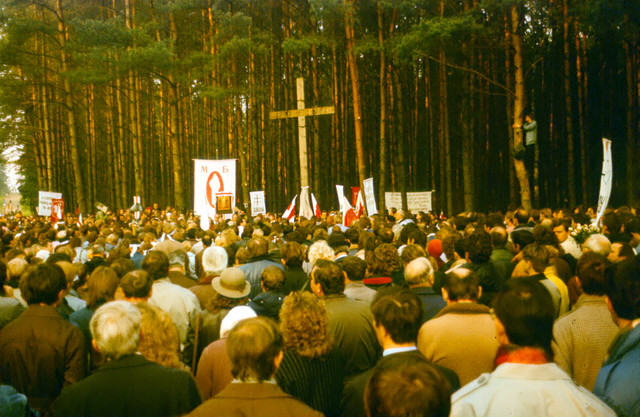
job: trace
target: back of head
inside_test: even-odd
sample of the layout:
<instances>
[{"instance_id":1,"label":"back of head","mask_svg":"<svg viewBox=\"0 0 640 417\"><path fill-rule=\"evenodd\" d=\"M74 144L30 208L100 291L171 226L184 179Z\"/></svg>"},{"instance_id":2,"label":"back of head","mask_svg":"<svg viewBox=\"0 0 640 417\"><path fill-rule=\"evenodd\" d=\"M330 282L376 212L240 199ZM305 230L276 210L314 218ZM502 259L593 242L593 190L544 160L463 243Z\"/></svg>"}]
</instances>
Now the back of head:
<instances>
[{"instance_id":1,"label":"back of head","mask_svg":"<svg viewBox=\"0 0 640 417\"><path fill-rule=\"evenodd\" d=\"M482 229L477 229L468 237L467 250L470 260L474 263L485 263L489 261L492 252L491 239L490 235Z\"/></svg>"},{"instance_id":2,"label":"back of head","mask_svg":"<svg viewBox=\"0 0 640 417\"><path fill-rule=\"evenodd\" d=\"M328 326L328 319L326 309L323 303L311 293L304 291L295 291L286 296L279 315L284 344L287 350L292 350L304 357L311 358L320 357L331 351L332 345L331 333Z\"/></svg>"},{"instance_id":3,"label":"back of head","mask_svg":"<svg viewBox=\"0 0 640 417\"><path fill-rule=\"evenodd\" d=\"M410 262L417 258L422 257L427 257L426 252L422 246L411 244L404 247L400 256L402 260L403 264L407 265Z\"/></svg>"},{"instance_id":4,"label":"back of head","mask_svg":"<svg viewBox=\"0 0 640 417\"><path fill-rule=\"evenodd\" d=\"M447 274L444 288L447 292L449 301L468 300L477 301L480 292L479 281L478 277L470 270L462 268L459 268Z\"/></svg>"},{"instance_id":5,"label":"back of head","mask_svg":"<svg viewBox=\"0 0 640 417\"><path fill-rule=\"evenodd\" d=\"M615 235L620 233L621 227L621 223L618 216L615 212L610 212L603 215L601 221L603 226L606 226L608 231L610 235Z\"/></svg>"},{"instance_id":6,"label":"back of head","mask_svg":"<svg viewBox=\"0 0 640 417\"><path fill-rule=\"evenodd\" d=\"M534 237L532 232L528 230L515 230L511 232L511 238L514 245L518 245L521 249L521 250L527 246L535 241Z\"/></svg>"},{"instance_id":7,"label":"back of head","mask_svg":"<svg viewBox=\"0 0 640 417\"><path fill-rule=\"evenodd\" d=\"M320 285L324 294L326 295L339 294L344 294L345 284L343 273L340 265L332 261L321 259L316 262L312 271L311 272L311 277L316 284Z\"/></svg>"},{"instance_id":8,"label":"back of head","mask_svg":"<svg viewBox=\"0 0 640 417\"><path fill-rule=\"evenodd\" d=\"M366 272L366 262L360 258L355 256L347 256L342 260L341 265L343 270L346 274L348 279L351 281L361 281L364 279Z\"/></svg>"},{"instance_id":9,"label":"back of head","mask_svg":"<svg viewBox=\"0 0 640 417\"><path fill-rule=\"evenodd\" d=\"M240 321L229 333L226 343L226 350L231 363L231 372L234 378L244 381L256 381L260 382L270 379L276 372L275 359L282 350L283 342L282 337L275 323L270 319L263 317L257 317Z\"/></svg>"},{"instance_id":10,"label":"back of head","mask_svg":"<svg viewBox=\"0 0 640 417\"><path fill-rule=\"evenodd\" d=\"M556 236L550 227L542 225L536 225L533 230L534 239L536 243L543 245L558 245L558 240Z\"/></svg>"},{"instance_id":11,"label":"back of head","mask_svg":"<svg viewBox=\"0 0 640 417\"><path fill-rule=\"evenodd\" d=\"M523 225L527 223L529 221L530 215L528 211L522 208L520 208L515 211L514 215L514 219L518 220L518 224Z\"/></svg>"},{"instance_id":12,"label":"back of head","mask_svg":"<svg viewBox=\"0 0 640 417\"><path fill-rule=\"evenodd\" d=\"M226 268L228 264L228 255L225 249L221 247L217 246L212 246L205 249L202 256L202 266L204 271L206 275L211 276L217 276L221 274Z\"/></svg>"},{"instance_id":13,"label":"back of head","mask_svg":"<svg viewBox=\"0 0 640 417\"><path fill-rule=\"evenodd\" d=\"M391 287L378 291L371 305L371 311L376 325L382 325L389 334L394 342L399 344L404 343L415 343L422 323L423 310L423 306L418 296L408 289Z\"/></svg>"},{"instance_id":14,"label":"back of head","mask_svg":"<svg viewBox=\"0 0 640 417\"><path fill-rule=\"evenodd\" d=\"M408 361L400 355L391 355L388 359L374 369L365 389L365 408L369 417L449 417L451 404L450 397L450 385L444 375L426 360Z\"/></svg>"},{"instance_id":15,"label":"back of head","mask_svg":"<svg viewBox=\"0 0 640 417\"><path fill-rule=\"evenodd\" d=\"M175 250L168 253L168 259L170 268L180 267L187 271L189 264L189 259L186 251L181 249L182 250Z\"/></svg>"},{"instance_id":16,"label":"back of head","mask_svg":"<svg viewBox=\"0 0 640 417\"><path fill-rule=\"evenodd\" d=\"M550 293L540 282L531 279L523 278L521 279L513 279L508 282L506 290L498 294L494 301L494 310L496 318L500 320L510 343L522 347L533 347L542 349L552 358L551 348L552 332L555 313L553 302Z\"/></svg>"},{"instance_id":17,"label":"back of head","mask_svg":"<svg viewBox=\"0 0 640 417\"><path fill-rule=\"evenodd\" d=\"M67 289L67 281L63 271L58 265L54 264L41 263L26 272L21 279L19 285L22 297L24 298L28 305L41 304L53 305L58 299L58 294Z\"/></svg>"},{"instance_id":18,"label":"back of head","mask_svg":"<svg viewBox=\"0 0 640 417\"><path fill-rule=\"evenodd\" d=\"M295 241L289 241L282 245L280 249L281 254L282 258L285 262L288 267L297 267L302 265L306 257L305 251L305 247L301 244Z\"/></svg>"},{"instance_id":19,"label":"back of head","mask_svg":"<svg viewBox=\"0 0 640 417\"><path fill-rule=\"evenodd\" d=\"M102 266L95 269L88 278L87 283L87 287L88 291L87 296L87 307L95 310L98 307L108 301L112 301L119 284L119 279L114 270L109 267Z\"/></svg>"},{"instance_id":20,"label":"back of head","mask_svg":"<svg viewBox=\"0 0 640 417\"><path fill-rule=\"evenodd\" d=\"M264 287L266 291L281 291L284 287L285 275L283 270L277 266L273 265L268 265L262 272L260 278L261 282Z\"/></svg>"},{"instance_id":21,"label":"back of head","mask_svg":"<svg viewBox=\"0 0 640 417\"><path fill-rule=\"evenodd\" d=\"M549 250L543 245L537 243L533 243L528 245L524 248L522 258L526 261L531 262L531 265L535 272L539 273L543 273L549 263L550 255Z\"/></svg>"},{"instance_id":22,"label":"back of head","mask_svg":"<svg viewBox=\"0 0 640 417\"><path fill-rule=\"evenodd\" d=\"M114 270L119 277L123 277L127 273L135 269L135 265L131 259L127 258L118 258L110 262L110 267Z\"/></svg>"},{"instance_id":23,"label":"back of head","mask_svg":"<svg viewBox=\"0 0 640 417\"><path fill-rule=\"evenodd\" d=\"M490 232L491 243L494 248L501 248L505 246L507 242L508 238L508 233L504 227L497 226L491 229Z\"/></svg>"},{"instance_id":24,"label":"back of head","mask_svg":"<svg viewBox=\"0 0 640 417\"><path fill-rule=\"evenodd\" d=\"M142 262L142 269L148 273L153 280L156 280L167 277L169 268L169 260L167 256L164 252L161 251L151 250L145 257Z\"/></svg>"},{"instance_id":25,"label":"back of head","mask_svg":"<svg viewBox=\"0 0 640 417\"><path fill-rule=\"evenodd\" d=\"M611 302L615 314L620 318L627 320L634 320L640 317L640 257L636 256L635 258L618 263L616 268L607 270L608 284L607 295Z\"/></svg>"},{"instance_id":26,"label":"back of head","mask_svg":"<svg viewBox=\"0 0 640 417\"><path fill-rule=\"evenodd\" d=\"M405 267L404 274L405 281L410 286L425 284L432 286L434 277L434 268L426 257L420 257L413 260Z\"/></svg>"},{"instance_id":27,"label":"back of head","mask_svg":"<svg viewBox=\"0 0 640 417\"><path fill-rule=\"evenodd\" d=\"M607 257L611 251L611 244L608 238L601 234L593 234L587 238L583 245L583 250L590 251L597 253L605 257Z\"/></svg>"},{"instance_id":28,"label":"back of head","mask_svg":"<svg viewBox=\"0 0 640 417\"><path fill-rule=\"evenodd\" d=\"M401 260L396 247L388 243L383 243L371 251L365 251L365 259L367 263L368 272L373 276L390 276L392 272L402 267Z\"/></svg>"},{"instance_id":29,"label":"back of head","mask_svg":"<svg viewBox=\"0 0 640 417\"><path fill-rule=\"evenodd\" d=\"M326 241L322 240L318 240L311 245L308 250L308 259L311 264L314 265L320 260L334 260L335 254L332 248L328 245Z\"/></svg>"},{"instance_id":30,"label":"back of head","mask_svg":"<svg viewBox=\"0 0 640 417\"><path fill-rule=\"evenodd\" d=\"M124 275L119 284L127 298L145 298L149 297L153 283L153 281L147 272L143 270L135 270Z\"/></svg>"},{"instance_id":31,"label":"back of head","mask_svg":"<svg viewBox=\"0 0 640 417\"><path fill-rule=\"evenodd\" d=\"M607 267L607 262L605 257L593 252L587 252L581 255L578 261L576 270L582 290L587 294L592 295L605 295L607 286L605 271Z\"/></svg>"},{"instance_id":32,"label":"back of head","mask_svg":"<svg viewBox=\"0 0 640 417\"><path fill-rule=\"evenodd\" d=\"M105 304L97 309L91 320L90 325L91 334L98 348L102 355L109 359L118 359L123 356L135 354L137 350L140 338L141 314L138 308L134 305L125 301L115 301Z\"/></svg>"},{"instance_id":33,"label":"back of head","mask_svg":"<svg viewBox=\"0 0 640 417\"><path fill-rule=\"evenodd\" d=\"M261 237L252 237L247 243L247 247L250 252L252 257L263 256L268 254L268 242L265 238Z\"/></svg>"}]
</instances>

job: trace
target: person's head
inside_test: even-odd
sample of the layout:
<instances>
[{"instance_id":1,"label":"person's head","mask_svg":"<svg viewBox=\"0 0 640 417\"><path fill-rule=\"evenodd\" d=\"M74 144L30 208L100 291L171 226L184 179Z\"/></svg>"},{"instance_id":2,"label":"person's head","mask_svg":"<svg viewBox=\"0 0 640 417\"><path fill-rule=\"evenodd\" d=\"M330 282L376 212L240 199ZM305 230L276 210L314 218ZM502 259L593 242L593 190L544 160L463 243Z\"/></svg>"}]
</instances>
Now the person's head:
<instances>
[{"instance_id":1,"label":"person's head","mask_svg":"<svg viewBox=\"0 0 640 417\"><path fill-rule=\"evenodd\" d=\"M406 267L407 264L417 258L421 257L425 257L427 256L426 252L423 247L413 244L405 246L400 255L403 264Z\"/></svg>"},{"instance_id":2,"label":"person's head","mask_svg":"<svg viewBox=\"0 0 640 417\"><path fill-rule=\"evenodd\" d=\"M268 265L262 272L260 276L260 280L262 287L264 291L282 291L284 287L285 275L283 270L277 266L273 265Z\"/></svg>"},{"instance_id":3,"label":"person's head","mask_svg":"<svg viewBox=\"0 0 640 417\"><path fill-rule=\"evenodd\" d=\"M125 301L114 301L105 304L98 308L92 317L90 323L90 328L93 346L107 359L118 359L124 356L135 354L138 348L140 338L141 316L140 310L133 304Z\"/></svg>"},{"instance_id":4,"label":"person's head","mask_svg":"<svg viewBox=\"0 0 640 417\"><path fill-rule=\"evenodd\" d=\"M528 230L515 230L511 232L511 239L514 245L514 249L515 249L517 253L521 252L524 248L535 241L534 237L532 232Z\"/></svg>"},{"instance_id":5,"label":"person's head","mask_svg":"<svg viewBox=\"0 0 640 417\"><path fill-rule=\"evenodd\" d=\"M341 266L335 262L322 259L316 262L310 274L311 280L311 287L314 293L319 296L325 295L342 294L344 293L345 283L343 272Z\"/></svg>"},{"instance_id":6,"label":"person's head","mask_svg":"<svg viewBox=\"0 0 640 417\"><path fill-rule=\"evenodd\" d=\"M360 258L355 256L347 256L341 261L341 266L347 277L351 281L361 281L364 279L366 272L366 262Z\"/></svg>"},{"instance_id":7,"label":"person's head","mask_svg":"<svg viewBox=\"0 0 640 417\"><path fill-rule=\"evenodd\" d=\"M119 277L123 277L127 273L135 269L135 265L130 258L121 258L114 259L109 265L116 273Z\"/></svg>"},{"instance_id":8,"label":"person's head","mask_svg":"<svg viewBox=\"0 0 640 417\"><path fill-rule=\"evenodd\" d=\"M271 379L275 373L282 358L283 339L274 321L264 317L257 317L240 321L229 333L226 343L226 349L231 365L231 372L234 378L243 381L256 381L260 382Z\"/></svg>"},{"instance_id":9,"label":"person's head","mask_svg":"<svg viewBox=\"0 0 640 417\"><path fill-rule=\"evenodd\" d=\"M176 250L172 251L167 255L169 262L169 269L173 271L179 271L183 273L188 271L189 265L189 259L186 251L182 250Z\"/></svg>"},{"instance_id":10,"label":"person's head","mask_svg":"<svg viewBox=\"0 0 640 417\"><path fill-rule=\"evenodd\" d=\"M211 284L216 293L225 298L231 300L243 300L248 296L251 290L251 285L246 279L245 273L241 269L232 267L231 268L227 268L217 277L212 280Z\"/></svg>"},{"instance_id":11,"label":"person's head","mask_svg":"<svg viewBox=\"0 0 640 417\"><path fill-rule=\"evenodd\" d=\"M523 225L528 223L530 216L529 212L525 209L524 208L520 208L515 211L514 216L514 220L516 220L519 225Z\"/></svg>"},{"instance_id":12,"label":"person's head","mask_svg":"<svg viewBox=\"0 0 640 417\"><path fill-rule=\"evenodd\" d=\"M225 249L221 247L217 246L213 246L205 249L202 256L202 266L204 271L207 276L218 276L227 268L228 264L228 255Z\"/></svg>"},{"instance_id":13,"label":"person's head","mask_svg":"<svg viewBox=\"0 0 640 417\"><path fill-rule=\"evenodd\" d=\"M279 314L280 320L280 327L284 341L284 345L287 350L292 350L304 357L311 358L319 357L328 353L332 347L332 340L328 325L328 320L326 310L323 304L311 293L294 291L286 297Z\"/></svg>"},{"instance_id":14,"label":"person's head","mask_svg":"<svg viewBox=\"0 0 640 417\"><path fill-rule=\"evenodd\" d=\"M597 253L607 258L611 250L611 244L609 239L605 236L601 234L593 234L587 238L582 247L583 253L589 251Z\"/></svg>"},{"instance_id":15,"label":"person's head","mask_svg":"<svg viewBox=\"0 0 640 417\"><path fill-rule=\"evenodd\" d=\"M41 263L27 271L21 278L19 286L22 296L28 305L43 304L54 305L63 297L67 287L67 281L64 273L60 266L53 264Z\"/></svg>"},{"instance_id":16,"label":"person's head","mask_svg":"<svg viewBox=\"0 0 640 417\"><path fill-rule=\"evenodd\" d=\"M301 244L295 241L289 241L282 245L280 249L281 254L283 262L287 267L297 267L301 266L306 258L306 252L305 247Z\"/></svg>"},{"instance_id":17,"label":"person's head","mask_svg":"<svg viewBox=\"0 0 640 417\"><path fill-rule=\"evenodd\" d=\"M184 367L180 359L180 341L177 328L175 324L167 313L162 310L147 303L143 302L135 304L141 313L141 332L143 336L140 338L138 350L147 360L158 363L164 366L174 368L183 369Z\"/></svg>"},{"instance_id":18,"label":"person's head","mask_svg":"<svg viewBox=\"0 0 640 417\"><path fill-rule=\"evenodd\" d=\"M7 273L9 281L19 281L20 277L26 272L29 266L28 262L24 259L20 257L16 257L7 262Z\"/></svg>"},{"instance_id":19,"label":"person's head","mask_svg":"<svg viewBox=\"0 0 640 417\"><path fill-rule=\"evenodd\" d=\"M365 410L368 417L448 417L451 409L450 385L444 375L425 359L408 362L404 357L393 355L379 365L375 367L365 389L364 399L365 403Z\"/></svg>"},{"instance_id":20,"label":"person's head","mask_svg":"<svg viewBox=\"0 0 640 417\"><path fill-rule=\"evenodd\" d=\"M268 241L263 237L252 237L247 243L247 247L250 252L252 257L264 256L268 254Z\"/></svg>"},{"instance_id":21,"label":"person's head","mask_svg":"<svg viewBox=\"0 0 640 417\"><path fill-rule=\"evenodd\" d=\"M335 254L333 249L328 245L326 241L322 240L318 240L311 245L310 246L307 254L310 265L314 265L320 260L324 260L333 261L335 258Z\"/></svg>"},{"instance_id":22,"label":"person's head","mask_svg":"<svg viewBox=\"0 0 640 417\"><path fill-rule=\"evenodd\" d=\"M109 267L104 266L100 266L91 273L87 280L87 307L94 310L103 304L114 299L115 293L119 284L119 279L114 270Z\"/></svg>"},{"instance_id":23,"label":"person's head","mask_svg":"<svg viewBox=\"0 0 640 417\"><path fill-rule=\"evenodd\" d=\"M504 227L497 226L490 230L490 234L491 244L493 248L502 248L506 245L508 238L508 233Z\"/></svg>"},{"instance_id":24,"label":"person's head","mask_svg":"<svg viewBox=\"0 0 640 417\"><path fill-rule=\"evenodd\" d=\"M499 342L503 345L515 345L521 347L541 348L547 354L548 358L552 358L551 348L552 332L555 312L551 296L547 289L539 282L532 279L522 278L524 279L513 279L509 281L505 290L497 295L493 303L493 310L496 320L496 332Z\"/></svg>"},{"instance_id":25,"label":"person's head","mask_svg":"<svg viewBox=\"0 0 640 417\"><path fill-rule=\"evenodd\" d=\"M442 248L443 252L447 259L451 261L456 258L456 252L455 248L456 242L462 241L463 237L458 233L452 233L445 236L442 240ZM462 254L461 257L464 257L464 249Z\"/></svg>"},{"instance_id":26,"label":"person's head","mask_svg":"<svg viewBox=\"0 0 640 417\"><path fill-rule=\"evenodd\" d=\"M434 268L426 257L420 257L413 260L408 264L406 266L404 270L404 276L405 280L410 287L419 286L425 286L432 287L434 280Z\"/></svg>"},{"instance_id":27,"label":"person's head","mask_svg":"<svg viewBox=\"0 0 640 417\"><path fill-rule=\"evenodd\" d=\"M447 274L443 290L443 296L447 302L453 303L463 300L476 302L479 298L481 294L481 289L479 283L479 279L475 273L465 268L458 268Z\"/></svg>"},{"instance_id":28,"label":"person's head","mask_svg":"<svg viewBox=\"0 0 640 417\"><path fill-rule=\"evenodd\" d=\"M624 261L624 260L633 258L635 255L633 248L627 243L616 242L611 244L611 251L607 258L611 263L615 264Z\"/></svg>"},{"instance_id":29,"label":"person's head","mask_svg":"<svg viewBox=\"0 0 640 417\"><path fill-rule=\"evenodd\" d=\"M620 319L632 321L640 317L640 256L637 256L632 259L624 261L617 265L614 272L612 269L607 270L608 285L607 296L614 319Z\"/></svg>"},{"instance_id":30,"label":"person's head","mask_svg":"<svg viewBox=\"0 0 640 417\"><path fill-rule=\"evenodd\" d=\"M422 323L423 310L423 306L418 296L408 289L390 287L378 291L370 306L373 317L375 330L379 340L384 349L383 341L386 337L390 338L393 343L398 344L415 343Z\"/></svg>"},{"instance_id":31,"label":"person's head","mask_svg":"<svg viewBox=\"0 0 640 417\"><path fill-rule=\"evenodd\" d=\"M614 212L610 212L603 215L601 221L603 232L609 235L615 235L619 234L622 226L618 215Z\"/></svg>"},{"instance_id":32,"label":"person's head","mask_svg":"<svg viewBox=\"0 0 640 417\"><path fill-rule=\"evenodd\" d=\"M545 246L537 243L533 243L528 245L524 248L523 253L522 259L529 264L529 268L539 274L544 272L544 271L549 264L550 254L548 248ZM532 272L528 275L534 275Z\"/></svg>"},{"instance_id":33,"label":"person's head","mask_svg":"<svg viewBox=\"0 0 640 417\"><path fill-rule=\"evenodd\" d=\"M557 239L559 243L562 243L568 239L570 235L568 222L562 219L558 219L553 222L552 229L553 233L555 234Z\"/></svg>"},{"instance_id":34,"label":"person's head","mask_svg":"<svg viewBox=\"0 0 640 417\"><path fill-rule=\"evenodd\" d=\"M605 276L605 271L607 267L607 261L603 256L592 252L583 253L577 263L576 272L582 289L586 294L593 295L605 295L607 283Z\"/></svg>"},{"instance_id":35,"label":"person's head","mask_svg":"<svg viewBox=\"0 0 640 417\"><path fill-rule=\"evenodd\" d=\"M372 251L365 251L365 260L367 263L367 268L369 276L374 276L387 277L391 276L392 272L402 267L402 263L396 247L389 243L382 243Z\"/></svg>"},{"instance_id":36,"label":"person's head","mask_svg":"<svg viewBox=\"0 0 640 417\"><path fill-rule=\"evenodd\" d=\"M152 250L145 256L142 262L142 269L147 272L154 281L160 279L167 277L169 269L169 260L167 256L164 252L156 250Z\"/></svg>"},{"instance_id":37,"label":"person's head","mask_svg":"<svg viewBox=\"0 0 640 417\"><path fill-rule=\"evenodd\" d=\"M153 281L149 274L143 270L136 270L128 273L123 276L119 285L122 290L125 298L142 299L150 298Z\"/></svg>"},{"instance_id":38,"label":"person's head","mask_svg":"<svg viewBox=\"0 0 640 417\"><path fill-rule=\"evenodd\" d=\"M467 239L467 244L466 248L469 259L472 263L485 263L489 261L492 252L491 239L490 235L482 229L476 229Z\"/></svg>"}]
</instances>

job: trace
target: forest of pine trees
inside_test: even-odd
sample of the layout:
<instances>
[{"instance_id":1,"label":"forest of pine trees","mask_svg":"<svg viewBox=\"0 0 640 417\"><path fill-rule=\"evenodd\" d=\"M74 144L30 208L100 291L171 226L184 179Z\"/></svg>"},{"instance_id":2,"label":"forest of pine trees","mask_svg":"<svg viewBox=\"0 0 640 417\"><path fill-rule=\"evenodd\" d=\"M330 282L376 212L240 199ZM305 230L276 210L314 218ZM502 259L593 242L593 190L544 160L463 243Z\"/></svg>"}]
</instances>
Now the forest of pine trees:
<instances>
[{"instance_id":1,"label":"forest of pine trees","mask_svg":"<svg viewBox=\"0 0 640 417\"><path fill-rule=\"evenodd\" d=\"M613 141L614 184L611 205L634 204L639 200L638 164L640 129L640 0L599 0L0 0L0 147L21 145L22 197L35 206L38 189L64 193L67 210L93 211L98 201L112 208L130 207L133 195L142 195L142 203L191 209L193 198L193 159L238 159L238 205L248 202L249 190L265 190L268 210L281 212L299 189L298 131L296 119L269 120L269 111L296 109L296 77L305 78L307 106L335 106L335 114L307 118L310 185L323 209L338 208L334 185L357 186L367 177L374 177L379 208L385 191L435 191L435 210L451 214L466 210L502 210L511 205L562 207L597 204L604 136ZM526 112L532 112L538 124L539 173L526 172L523 162L512 157Z\"/></svg>"}]
</instances>

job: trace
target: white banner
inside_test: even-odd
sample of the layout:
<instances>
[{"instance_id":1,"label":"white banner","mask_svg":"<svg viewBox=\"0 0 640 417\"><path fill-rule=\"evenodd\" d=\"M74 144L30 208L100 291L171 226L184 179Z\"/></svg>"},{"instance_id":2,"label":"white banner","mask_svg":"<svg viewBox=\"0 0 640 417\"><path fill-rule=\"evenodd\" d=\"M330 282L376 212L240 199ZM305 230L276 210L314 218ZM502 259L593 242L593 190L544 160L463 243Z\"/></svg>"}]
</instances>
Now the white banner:
<instances>
[{"instance_id":1,"label":"white banner","mask_svg":"<svg viewBox=\"0 0 640 417\"><path fill-rule=\"evenodd\" d=\"M385 192L385 205L387 209L387 210L391 208L395 208L398 210L402 209L402 193L398 192Z\"/></svg>"},{"instance_id":2,"label":"white banner","mask_svg":"<svg viewBox=\"0 0 640 417\"><path fill-rule=\"evenodd\" d=\"M612 165L611 144L611 140L603 138L603 159L601 179L596 221L597 226L608 204L611 192L613 178L612 177L613 172Z\"/></svg>"},{"instance_id":3,"label":"white banner","mask_svg":"<svg viewBox=\"0 0 640 417\"><path fill-rule=\"evenodd\" d=\"M250 191L251 211L251 216L254 217L259 214L265 214L266 212L265 191Z\"/></svg>"},{"instance_id":4,"label":"white banner","mask_svg":"<svg viewBox=\"0 0 640 417\"><path fill-rule=\"evenodd\" d=\"M365 200L366 207L368 216L374 215L378 213L376 203L374 189L374 182L373 178L368 178L363 181Z\"/></svg>"},{"instance_id":5,"label":"white banner","mask_svg":"<svg viewBox=\"0 0 640 417\"><path fill-rule=\"evenodd\" d=\"M343 185L336 185L336 189L338 197L339 205L339 211L343 214L345 210L343 202L344 198L344 189Z\"/></svg>"},{"instance_id":6,"label":"white banner","mask_svg":"<svg viewBox=\"0 0 640 417\"><path fill-rule=\"evenodd\" d=\"M218 211L223 212L228 212L235 207L236 197L236 160L233 159L229 160L194 160L195 165L194 174L194 212L202 217L207 216L213 218Z\"/></svg>"},{"instance_id":7,"label":"white banner","mask_svg":"<svg viewBox=\"0 0 640 417\"><path fill-rule=\"evenodd\" d=\"M427 213L432 210L432 194L431 190L426 192L406 192L408 209L411 213L415 214L419 211L424 211L422 212Z\"/></svg>"},{"instance_id":8,"label":"white banner","mask_svg":"<svg viewBox=\"0 0 640 417\"><path fill-rule=\"evenodd\" d=\"M62 199L62 193L51 192L39 191L39 198L38 215L43 216L51 216L51 207L52 199Z\"/></svg>"}]
</instances>

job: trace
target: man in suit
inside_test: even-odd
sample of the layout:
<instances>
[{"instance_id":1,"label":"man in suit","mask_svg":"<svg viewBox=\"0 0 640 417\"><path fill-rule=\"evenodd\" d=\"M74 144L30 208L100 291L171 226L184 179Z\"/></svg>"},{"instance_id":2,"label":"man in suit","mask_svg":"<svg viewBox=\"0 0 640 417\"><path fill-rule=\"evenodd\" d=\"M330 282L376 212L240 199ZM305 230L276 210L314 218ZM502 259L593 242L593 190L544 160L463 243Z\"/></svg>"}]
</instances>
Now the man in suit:
<instances>
[{"instance_id":1,"label":"man in suit","mask_svg":"<svg viewBox=\"0 0 640 417\"><path fill-rule=\"evenodd\" d=\"M274 321L263 316L240 321L229 333L225 347L231 363L231 369L234 379L226 388L194 410L188 417L198 417L239 415L269 417L317 417L322 415L290 395L283 392L276 383L274 376L283 358L283 339Z\"/></svg>"},{"instance_id":2,"label":"man in suit","mask_svg":"<svg viewBox=\"0 0 640 417\"><path fill-rule=\"evenodd\" d=\"M371 305L371 310L374 322L374 328L378 341L383 349L383 356L373 368L366 371L355 377L345 385L341 406L343 417L365 417L364 394L367 382L376 369L387 366L387 362L393 358L394 362L402 358L408 364L419 363L428 363L424 355L417 350L416 341L422 323L423 309L419 297L408 289L394 288L389 288L379 291ZM443 374L450 394L457 390L460 386L458 376L451 370L435 364L430 364L439 372Z\"/></svg>"},{"instance_id":3,"label":"man in suit","mask_svg":"<svg viewBox=\"0 0 640 417\"><path fill-rule=\"evenodd\" d=\"M201 401L195 382L189 373L180 370L167 368L146 359L137 353L140 337L141 313L135 305L125 301L114 301L106 304L99 308L92 318L90 325L93 347L104 356L108 362L89 377L64 389L54 405L55 416L149 416L178 416L193 410Z\"/></svg>"}]
</instances>

